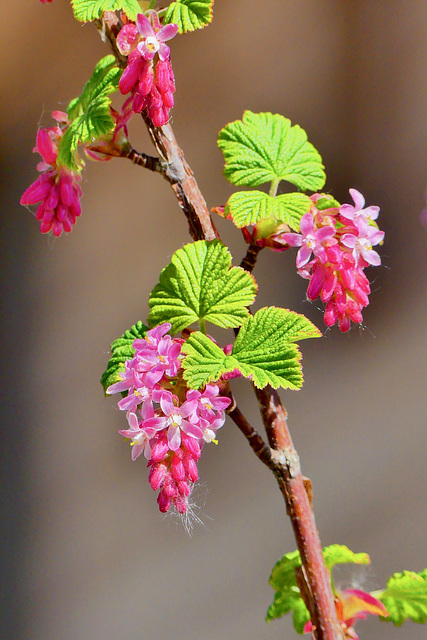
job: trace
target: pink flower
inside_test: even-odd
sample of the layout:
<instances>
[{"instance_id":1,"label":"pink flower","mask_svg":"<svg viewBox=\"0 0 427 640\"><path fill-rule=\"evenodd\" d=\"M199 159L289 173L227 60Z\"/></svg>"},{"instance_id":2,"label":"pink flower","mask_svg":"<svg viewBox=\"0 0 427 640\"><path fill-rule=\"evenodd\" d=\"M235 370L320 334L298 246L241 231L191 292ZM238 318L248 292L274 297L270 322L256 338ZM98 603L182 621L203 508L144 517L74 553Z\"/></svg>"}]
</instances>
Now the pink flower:
<instances>
[{"instance_id":1,"label":"pink flower","mask_svg":"<svg viewBox=\"0 0 427 640\"><path fill-rule=\"evenodd\" d=\"M151 459L149 463L150 468L149 481L154 490L160 490L157 501L161 512L167 512L173 503L178 513L186 513L188 505L188 498L191 493L194 484L198 478L197 461L200 456L200 448L196 440L183 433L180 447L173 451L164 448L164 442L166 438L164 434L159 438L160 454L153 448ZM163 453L161 453L162 444L160 439L163 439Z\"/></svg>"},{"instance_id":2,"label":"pink flower","mask_svg":"<svg viewBox=\"0 0 427 640\"><path fill-rule=\"evenodd\" d=\"M153 399L159 402L161 408L162 414L149 418L144 423L144 428L151 429L159 431L167 428L167 439L169 448L174 452L181 446L181 437L182 431L190 437L199 439L204 436L200 427L186 419L194 412L197 401L194 400L185 402L180 406L174 403L177 399L173 394L167 391L153 391Z\"/></svg>"},{"instance_id":3,"label":"pink flower","mask_svg":"<svg viewBox=\"0 0 427 640\"><path fill-rule=\"evenodd\" d=\"M335 233L335 228L331 226L325 226L315 229L313 216L310 211L302 216L300 223L300 228L301 234L291 233L285 233L280 237L291 246L300 246L297 256L297 268L300 268L309 262L312 252L322 263L326 262L325 242L337 242L333 240Z\"/></svg>"},{"instance_id":4,"label":"pink flower","mask_svg":"<svg viewBox=\"0 0 427 640\"><path fill-rule=\"evenodd\" d=\"M193 413L190 418L190 421L198 425L201 429L204 443L215 442L216 431L225 423L225 409L231 404L231 399L223 396L219 396L219 387L216 385L208 384L202 393L195 390L191 390L187 392L187 400L193 401L197 402Z\"/></svg>"},{"instance_id":5,"label":"pink flower","mask_svg":"<svg viewBox=\"0 0 427 640\"><path fill-rule=\"evenodd\" d=\"M161 61L169 60L170 55L170 50L168 46L163 43L175 37L178 31L178 25L174 24L170 24L160 27L160 23L156 12L152 10L151 15L152 25L149 19L143 14L138 14L136 23L138 30L143 39L137 46L139 52L145 60L152 60L157 52Z\"/></svg>"},{"instance_id":6,"label":"pink flower","mask_svg":"<svg viewBox=\"0 0 427 640\"><path fill-rule=\"evenodd\" d=\"M79 184L81 177L80 173L56 164L58 151L57 144L63 134L63 130L58 126L53 128L39 129L34 150L41 155L42 161L36 167L41 174L38 179L27 188L20 200L21 205L32 205L40 203L35 213L36 219L40 221L40 228L42 233L47 233L52 230L53 234L57 237L61 235L63 231L67 233L71 231L74 224L81 213L80 199L82 194ZM60 122L64 122L66 115L61 112L55 112L51 114Z\"/></svg>"},{"instance_id":7,"label":"pink flower","mask_svg":"<svg viewBox=\"0 0 427 640\"><path fill-rule=\"evenodd\" d=\"M383 242L384 232L379 229L373 219L378 216L379 207L369 207L363 210L364 198L358 191L351 189L351 194L356 206L348 205L331 206L331 198L322 194L314 194L311 198L313 204L310 213L303 215L300 225L302 234L288 233L281 233L281 240L292 246L300 246L297 257L298 274L309 280L307 296L310 301L320 297L325 306L324 321L328 328L337 322L341 331L349 331L352 322L362 323L362 309L369 304L368 296L370 292L369 282L363 271L366 266L378 266L381 262L380 256L371 247Z\"/></svg>"},{"instance_id":8,"label":"pink flower","mask_svg":"<svg viewBox=\"0 0 427 640\"><path fill-rule=\"evenodd\" d=\"M124 25L117 37L117 44L119 49L123 54L128 56L128 63L120 79L119 88L123 96L132 91L132 108L135 113L139 113L145 110L155 126L159 127L165 125L169 119L169 112L174 103L175 82L170 59L170 48L164 43L176 35L179 27L175 24L169 24L161 27L156 11L149 11L150 20L143 14L138 14L136 25L128 23Z\"/></svg>"},{"instance_id":9,"label":"pink flower","mask_svg":"<svg viewBox=\"0 0 427 640\"><path fill-rule=\"evenodd\" d=\"M173 505L179 513L184 513L188 506L188 498L198 477L197 462L203 445L214 440L217 431L225 421L225 410L232 400L220 395L220 386L210 383L202 392L188 389L182 377L181 362L181 351L182 339L174 339L167 333L171 328L171 323L164 323L147 332L145 337L133 341L134 357L125 362L125 370L120 373L120 380L107 388L107 394L126 392L126 396L119 400L118 408L126 412L129 428L118 432L131 440L132 460L136 460L142 453L149 460L150 472L149 480L153 490L159 490L158 501L159 509L164 513Z\"/></svg>"},{"instance_id":10,"label":"pink flower","mask_svg":"<svg viewBox=\"0 0 427 640\"><path fill-rule=\"evenodd\" d=\"M340 207L339 212L342 217L352 221L362 218L368 221L375 220L378 218L380 208L377 206L371 206L364 209L365 200L362 194L355 189L350 189L349 192L354 202L354 206L349 204L345 204Z\"/></svg>"},{"instance_id":11,"label":"pink flower","mask_svg":"<svg viewBox=\"0 0 427 640\"><path fill-rule=\"evenodd\" d=\"M150 440L154 434L154 431L143 427L144 416L147 417L151 413L152 415L152 406L151 411L143 410L143 420L139 421L136 413L130 412L127 417L129 425L129 429L125 430L119 430L119 433L125 437L131 439L132 454L131 455L133 462L143 453L147 460L149 460L151 456L151 451Z\"/></svg>"},{"instance_id":12,"label":"pink flower","mask_svg":"<svg viewBox=\"0 0 427 640\"><path fill-rule=\"evenodd\" d=\"M335 604L338 620L340 621L345 637L350 638L353 640L359 640L353 628L354 623L359 619L365 619L369 614L383 616L387 616L388 612L382 602L368 593L358 589L348 589L336 592ZM312 632L314 628L310 620L304 627L304 633L308 633Z\"/></svg>"},{"instance_id":13,"label":"pink flower","mask_svg":"<svg viewBox=\"0 0 427 640\"><path fill-rule=\"evenodd\" d=\"M351 249L356 265L360 262L361 257L364 261L363 267L369 265L378 266L381 264L381 259L378 253L371 248L384 240L384 232L379 230L376 226L370 226L365 217L358 217L355 221L355 226L358 232L358 235L350 233L343 235L341 239L342 244Z\"/></svg>"}]
</instances>

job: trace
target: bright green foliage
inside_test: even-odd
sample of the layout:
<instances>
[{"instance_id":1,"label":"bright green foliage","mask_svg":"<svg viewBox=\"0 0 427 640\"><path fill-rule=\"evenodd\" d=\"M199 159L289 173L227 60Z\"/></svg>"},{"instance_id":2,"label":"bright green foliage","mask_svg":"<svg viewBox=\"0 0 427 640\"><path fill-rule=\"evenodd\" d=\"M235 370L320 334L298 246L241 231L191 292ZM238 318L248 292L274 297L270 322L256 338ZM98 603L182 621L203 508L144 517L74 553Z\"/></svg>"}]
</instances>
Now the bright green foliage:
<instances>
[{"instance_id":1,"label":"bright green foliage","mask_svg":"<svg viewBox=\"0 0 427 640\"><path fill-rule=\"evenodd\" d=\"M267 612L266 619L268 621L278 618L293 611L293 623L296 631L302 635L304 626L309 620L310 616L308 611L301 596L299 587L297 585L295 575L295 569L301 566L301 560L299 551L295 551L285 555L276 564L269 579L269 583L276 591L273 602L270 606Z\"/></svg>"},{"instance_id":2,"label":"bright green foliage","mask_svg":"<svg viewBox=\"0 0 427 640\"><path fill-rule=\"evenodd\" d=\"M239 186L245 185L256 186L274 181L287 180L302 190L318 190L322 188L326 178L321 157L312 144L308 142L306 132L297 125L291 126L290 120L278 114L264 113L255 114L250 111L245 111L242 119L228 124L219 132L218 145L224 155L225 162L224 175L233 184Z\"/></svg>"},{"instance_id":3,"label":"bright green foliage","mask_svg":"<svg viewBox=\"0 0 427 640\"><path fill-rule=\"evenodd\" d=\"M114 341L111 346L111 356L108 362L107 367L100 380L105 392L108 387L120 380L119 373L125 369L124 364L126 360L133 358L135 352L132 346L135 339L145 338L147 328L140 320L136 325L134 325L119 338Z\"/></svg>"},{"instance_id":4,"label":"bright green foliage","mask_svg":"<svg viewBox=\"0 0 427 640\"><path fill-rule=\"evenodd\" d=\"M98 62L90 79L86 84L81 95L70 102L67 111L71 124L65 132L59 144L58 157L58 163L74 170L78 168L75 155L79 143L86 143L109 133L114 129L114 121L110 113L111 100L109 95L117 90L122 71L116 66L114 55L108 55Z\"/></svg>"},{"instance_id":5,"label":"bright green foliage","mask_svg":"<svg viewBox=\"0 0 427 640\"><path fill-rule=\"evenodd\" d=\"M331 196L325 193L322 197L317 200L316 204L316 208L320 211L320 210L324 210L330 208L339 208L341 205L338 201Z\"/></svg>"},{"instance_id":6,"label":"bright green foliage","mask_svg":"<svg viewBox=\"0 0 427 640\"><path fill-rule=\"evenodd\" d=\"M396 573L388 580L386 589L382 592L373 594L382 601L390 615L384 620L393 622L396 626L400 626L408 619L420 624L424 624L427 620L427 568L423 572L417 573L410 571L405 571L402 573Z\"/></svg>"},{"instance_id":7,"label":"bright green foliage","mask_svg":"<svg viewBox=\"0 0 427 640\"><path fill-rule=\"evenodd\" d=\"M267 622L293 611L293 623L297 633L302 634L304 626L310 619L309 613L300 594L295 577L295 569L302 565L299 551L294 551L283 556L273 568L269 581L275 592L274 599L267 612ZM354 553L344 545L333 544L323 549L323 554L327 568L331 569L337 564L347 563L370 564L369 556L365 553Z\"/></svg>"},{"instance_id":8,"label":"bright green foliage","mask_svg":"<svg viewBox=\"0 0 427 640\"><path fill-rule=\"evenodd\" d=\"M363 552L357 553L352 552L348 547L344 545L335 544L324 548L323 550L323 554L326 566L331 569L338 564L347 564L345 563L353 564L366 565L370 564L370 559L368 554Z\"/></svg>"},{"instance_id":9,"label":"bright green foliage","mask_svg":"<svg viewBox=\"0 0 427 640\"><path fill-rule=\"evenodd\" d=\"M217 239L211 242L199 241L188 244L174 253L170 264L160 274L159 282L151 293L149 301L150 311L148 322L151 327L169 321L172 325L171 333L175 333L197 321L203 323L207 321L224 328L240 326L248 314L247 306L253 303L258 289L254 277L239 267L231 267L231 255L225 246Z\"/></svg>"},{"instance_id":10,"label":"bright green foliage","mask_svg":"<svg viewBox=\"0 0 427 640\"><path fill-rule=\"evenodd\" d=\"M209 24L213 18L213 8L214 0L176 0L170 4L164 17L163 24L174 23L178 25L179 33L183 33L203 28Z\"/></svg>"},{"instance_id":11,"label":"bright green foliage","mask_svg":"<svg viewBox=\"0 0 427 640\"><path fill-rule=\"evenodd\" d=\"M257 223L262 220L274 217L279 222L283 222L289 225L289 227L299 232L299 225L301 217L308 212L312 203L309 197L301 193L293 193L285 194L274 197L260 191L243 191L233 194L229 199L226 206L225 213L231 215L235 225L239 228Z\"/></svg>"},{"instance_id":12,"label":"bright green foliage","mask_svg":"<svg viewBox=\"0 0 427 640\"><path fill-rule=\"evenodd\" d=\"M263 388L269 384L275 388L280 387L294 389L301 388L303 381L301 365L301 355L298 348L293 342L297 340L321 335L314 325L303 316L284 309L272 307L260 309L254 316L249 316L244 320L230 355L225 355L218 345L200 332L192 333L182 349L187 356L183 362L184 376L191 388L199 388L211 381L218 380L220 376L236 369L244 376L252 379L256 387Z\"/></svg>"},{"instance_id":13,"label":"bright green foliage","mask_svg":"<svg viewBox=\"0 0 427 640\"><path fill-rule=\"evenodd\" d=\"M82 22L92 21L101 17L104 11L114 11L121 10L127 15L129 19L135 21L138 13L142 12L141 8L137 0L72 0L73 11L76 19Z\"/></svg>"}]
</instances>

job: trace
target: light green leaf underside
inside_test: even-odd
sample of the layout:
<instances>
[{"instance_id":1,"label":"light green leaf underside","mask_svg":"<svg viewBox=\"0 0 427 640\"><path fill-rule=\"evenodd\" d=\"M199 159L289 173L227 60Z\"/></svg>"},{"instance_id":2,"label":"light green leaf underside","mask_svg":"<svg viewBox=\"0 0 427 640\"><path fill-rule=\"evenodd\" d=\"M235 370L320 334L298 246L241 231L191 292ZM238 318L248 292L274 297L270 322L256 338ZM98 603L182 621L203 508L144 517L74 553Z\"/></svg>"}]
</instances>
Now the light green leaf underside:
<instances>
[{"instance_id":1,"label":"light green leaf underside","mask_svg":"<svg viewBox=\"0 0 427 640\"><path fill-rule=\"evenodd\" d=\"M243 191L233 194L229 199L226 206L226 212L231 214L234 224L239 228L260 222L259 221L273 217L279 222L283 222L299 233L299 224L303 215L309 211L312 203L309 197L301 193L293 193L285 194L274 197L260 191Z\"/></svg>"},{"instance_id":2,"label":"light green leaf underside","mask_svg":"<svg viewBox=\"0 0 427 640\"><path fill-rule=\"evenodd\" d=\"M178 25L179 33L183 33L203 28L211 22L213 17L213 8L214 0L177 0L170 4L164 17L163 24L174 23Z\"/></svg>"},{"instance_id":3,"label":"light green leaf underside","mask_svg":"<svg viewBox=\"0 0 427 640\"><path fill-rule=\"evenodd\" d=\"M72 4L75 18L82 22L92 21L101 17L105 11L116 11L121 10L127 15L129 19L135 21L138 13L142 12L141 8L137 0L72 0Z\"/></svg>"},{"instance_id":4,"label":"light green leaf underside","mask_svg":"<svg viewBox=\"0 0 427 640\"><path fill-rule=\"evenodd\" d=\"M297 125L291 126L290 120L278 114L264 113L255 114L250 111L245 111L242 119L228 124L219 132L218 145L224 155L225 162L224 175L234 185L256 186L274 181L287 180L303 191L308 190L316 191L322 188L326 179L321 157L313 145L308 141L305 131Z\"/></svg>"},{"instance_id":5,"label":"light green leaf underside","mask_svg":"<svg viewBox=\"0 0 427 640\"><path fill-rule=\"evenodd\" d=\"M108 55L98 62L90 79L86 84L81 95L71 101L67 108L70 124L60 142L58 152L58 163L74 170L78 168L75 156L79 143L86 143L109 133L114 129L114 122L110 112L110 94L117 90L122 71L116 67L114 55Z\"/></svg>"},{"instance_id":6,"label":"light green leaf underside","mask_svg":"<svg viewBox=\"0 0 427 640\"><path fill-rule=\"evenodd\" d=\"M102 375L100 380L105 392L108 387L120 380L119 373L125 369L124 364L126 360L133 358L135 352L132 346L134 340L145 337L147 328L140 320L121 336L112 343L111 348L111 356L108 362L107 367Z\"/></svg>"},{"instance_id":7,"label":"light green leaf underside","mask_svg":"<svg viewBox=\"0 0 427 640\"><path fill-rule=\"evenodd\" d=\"M159 282L150 294L149 302L150 310L148 320L150 327L165 322L172 323L171 333L175 333L191 325L196 321L207 321L224 328L240 326L248 314L247 306L253 303L257 290L256 282L251 275L239 267L231 267L231 256L226 247L218 239L211 242L199 241L187 245L175 252L170 263L160 274Z\"/></svg>"},{"instance_id":8,"label":"light green leaf underside","mask_svg":"<svg viewBox=\"0 0 427 640\"><path fill-rule=\"evenodd\" d=\"M272 603L268 609L266 619L270 621L293 611L293 623L297 633L302 634L304 626L310 619L309 613L300 594L295 577L295 569L301 565L300 551L294 551L283 556L275 565L270 576L269 583L276 592ZM344 545L335 544L324 548L323 553L326 566L330 569L337 564L346 563L369 564L370 560L366 553L354 553Z\"/></svg>"},{"instance_id":9,"label":"light green leaf underside","mask_svg":"<svg viewBox=\"0 0 427 640\"><path fill-rule=\"evenodd\" d=\"M401 573L396 573L388 580L386 589L381 593L375 594L378 599L382 601L390 615L384 620L393 622L397 626L401 626L405 621L409 619L418 624L424 624L427 620L427 568L419 573L408 571Z\"/></svg>"},{"instance_id":10,"label":"light green leaf underside","mask_svg":"<svg viewBox=\"0 0 427 640\"><path fill-rule=\"evenodd\" d=\"M301 365L301 355L298 348L293 342L299 339L319 336L320 332L304 317L284 309L271 307L260 309L256 314L245 319L233 346L231 354L227 356L211 339L199 332L194 332L183 346L183 351L187 356L183 363L184 377L191 388L199 388L211 381L218 380L220 376L238 369L244 376L252 379L256 387L263 388L269 384L275 388L280 387L294 389L301 388L303 381Z\"/></svg>"}]
</instances>

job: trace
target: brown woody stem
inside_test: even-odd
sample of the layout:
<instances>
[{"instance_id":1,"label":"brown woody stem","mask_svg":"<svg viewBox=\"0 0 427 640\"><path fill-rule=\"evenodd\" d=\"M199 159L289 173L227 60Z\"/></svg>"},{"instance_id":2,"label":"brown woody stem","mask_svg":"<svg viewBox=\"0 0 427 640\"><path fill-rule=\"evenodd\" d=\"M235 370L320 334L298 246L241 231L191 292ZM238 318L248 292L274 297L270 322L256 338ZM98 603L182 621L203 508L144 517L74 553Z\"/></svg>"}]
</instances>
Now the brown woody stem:
<instances>
[{"instance_id":1,"label":"brown woody stem","mask_svg":"<svg viewBox=\"0 0 427 640\"><path fill-rule=\"evenodd\" d=\"M248 247L247 252L240 264L240 267L251 273L255 266L258 256L258 255L261 250L263 248L255 244L250 244Z\"/></svg>"},{"instance_id":2,"label":"brown woody stem","mask_svg":"<svg viewBox=\"0 0 427 640\"><path fill-rule=\"evenodd\" d=\"M306 578L304 598L312 603L310 609L316 640L338 640L343 638L343 633L337 619L329 575L324 563L321 544L309 498L305 486L307 482L301 473L298 455L294 447L287 427L286 412L276 391L268 387L262 390L255 390L259 403L270 446L269 452L261 438L245 419L237 408L231 411L230 415L247 438L256 455L273 471L285 500L288 514L291 520L302 561ZM192 237L196 240L202 239L211 240L218 237L218 233L213 224L204 199L181 150L178 145L170 125L160 128L155 128L145 115L145 121L160 158L163 175L170 183L188 220ZM249 271L253 269L259 250L255 246L246 261Z\"/></svg>"},{"instance_id":3,"label":"brown woody stem","mask_svg":"<svg viewBox=\"0 0 427 640\"><path fill-rule=\"evenodd\" d=\"M287 415L276 390L269 387L261 390L255 389L269 442L269 448L247 421L236 406L229 414L245 435L257 456L273 471L284 498L302 560L303 570L298 576L302 593L311 615L316 640L342 640L344 636L336 615L330 579L323 560L322 549L309 497L305 487L311 484L301 474L299 458L293 445L287 425ZM188 221L190 234L194 240L212 240L219 237L210 215L205 201L199 189L191 169L185 160L184 155L176 140L171 125L156 128L143 112L144 120L159 156L157 164L151 164L141 153L142 161L136 163L154 170L158 170L170 184ZM117 48L115 38L119 26L114 20L114 16L109 16L110 23L101 20L97 26L104 40L110 43L119 65L124 67L124 60ZM253 270L259 250L254 246L249 248L248 253L243 262L248 271Z\"/></svg>"}]
</instances>

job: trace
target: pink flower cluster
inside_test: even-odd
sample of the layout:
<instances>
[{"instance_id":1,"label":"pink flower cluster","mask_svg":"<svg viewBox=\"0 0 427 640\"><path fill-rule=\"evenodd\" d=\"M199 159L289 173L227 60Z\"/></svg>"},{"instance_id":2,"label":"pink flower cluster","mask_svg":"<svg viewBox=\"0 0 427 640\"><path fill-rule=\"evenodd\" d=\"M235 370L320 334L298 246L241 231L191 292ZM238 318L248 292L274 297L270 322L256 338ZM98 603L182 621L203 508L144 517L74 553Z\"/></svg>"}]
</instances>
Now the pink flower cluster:
<instances>
[{"instance_id":1,"label":"pink flower cluster","mask_svg":"<svg viewBox=\"0 0 427 640\"><path fill-rule=\"evenodd\" d=\"M59 126L38 130L34 152L41 154L42 160L37 166L40 175L37 180L28 187L20 199L21 205L32 205L40 203L35 213L36 219L40 221L40 228L42 233L53 232L54 236L58 237L64 232L70 232L81 212L80 198L82 194L80 186L81 176L79 172L73 171L63 166L57 165L58 143L65 130ZM51 114L58 123L67 124L68 120L67 115L62 112L56 111Z\"/></svg>"},{"instance_id":2,"label":"pink flower cluster","mask_svg":"<svg viewBox=\"0 0 427 640\"><path fill-rule=\"evenodd\" d=\"M133 342L135 357L125 362L125 371L120 374L121 380L107 388L107 393L128 392L119 402L118 407L126 412L129 428L118 432L131 440L132 460L136 460L143 452L150 468L149 481L154 490L159 490L157 501L161 512L167 512L173 503L178 513L186 513L189 496L198 477L197 463L204 443L215 441L215 434L225 421L225 410L230 404L230 399L219 395L219 386L208 384L202 392L188 389L182 377L181 358L182 339L173 339L166 333L172 328L168 322L148 331L145 339L138 339Z\"/></svg>"},{"instance_id":3,"label":"pink flower cluster","mask_svg":"<svg viewBox=\"0 0 427 640\"><path fill-rule=\"evenodd\" d=\"M384 235L375 222L379 212L379 207L375 206L364 208L365 202L364 197L356 189L349 189L355 205L345 204L339 207L330 205L335 203L330 197L322 194L316 194L311 197L313 204L310 211L303 216L300 222L300 233L281 233L279 240L293 247L300 247L297 256L296 264L299 274L310 281L307 290L307 299L314 300L319 296L325 305L324 322L329 327L337 322L342 332L349 331L352 321L359 324L362 320L362 309L369 304L370 284L363 270L368 266L377 266L381 264L380 256L372 247L382 242Z\"/></svg>"},{"instance_id":4,"label":"pink flower cluster","mask_svg":"<svg viewBox=\"0 0 427 640\"><path fill-rule=\"evenodd\" d=\"M135 113L139 113L145 109L150 119L156 127L161 127L169 121L169 112L174 103L175 82L170 59L170 49L165 43L177 34L178 28L177 24L169 24L161 27L157 13L151 9L148 17L143 14L138 14L136 24L126 23L122 28L117 37L117 45L121 53L128 57L128 63L119 82L119 89L124 96L132 91L132 108Z\"/></svg>"}]
</instances>

